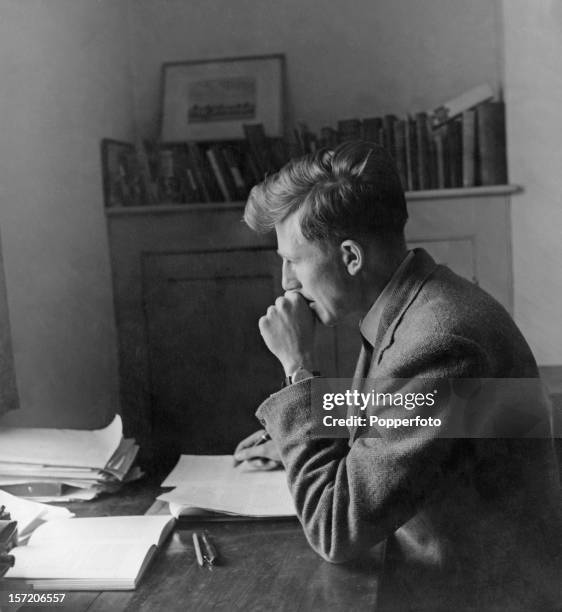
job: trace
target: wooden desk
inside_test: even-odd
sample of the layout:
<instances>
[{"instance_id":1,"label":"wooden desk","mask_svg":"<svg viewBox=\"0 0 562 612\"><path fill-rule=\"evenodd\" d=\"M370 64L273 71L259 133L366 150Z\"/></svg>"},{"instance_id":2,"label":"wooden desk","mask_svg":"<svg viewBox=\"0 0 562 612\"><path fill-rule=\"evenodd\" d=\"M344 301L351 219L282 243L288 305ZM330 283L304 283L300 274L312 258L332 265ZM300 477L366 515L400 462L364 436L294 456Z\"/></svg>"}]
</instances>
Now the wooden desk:
<instances>
[{"instance_id":1,"label":"wooden desk","mask_svg":"<svg viewBox=\"0 0 562 612\"><path fill-rule=\"evenodd\" d=\"M308 545L298 522L294 519L262 522L198 523L179 525L147 571L136 591L108 592L67 592L62 609L74 612L157 612L224 610L229 611L325 611L374 610L376 601L378 568L376 564L332 565L322 560ZM123 493L88 504L74 504L71 509L79 516L141 514L147 510L158 491L157 487L135 484ZM191 538L192 530L207 528L216 543L221 557L221 564L212 570L197 566ZM5 610L18 610L15 605ZM55 606L40 609L50 610Z\"/></svg>"}]
</instances>

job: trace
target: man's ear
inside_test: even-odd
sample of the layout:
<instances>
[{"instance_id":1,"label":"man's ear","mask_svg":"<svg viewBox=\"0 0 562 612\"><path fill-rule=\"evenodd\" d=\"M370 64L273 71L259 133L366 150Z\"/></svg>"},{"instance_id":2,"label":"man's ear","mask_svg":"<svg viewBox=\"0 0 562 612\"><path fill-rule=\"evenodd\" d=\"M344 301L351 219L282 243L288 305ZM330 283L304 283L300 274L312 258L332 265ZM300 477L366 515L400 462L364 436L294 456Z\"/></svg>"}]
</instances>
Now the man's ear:
<instances>
[{"instance_id":1,"label":"man's ear","mask_svg":"<svg viewBox=\"0 0 562 612\"><path fill-rule=\"evenodd\" d=\"M357 242L355 240L347 239L340 244L340 251L343 263L350 275L353 276L357 275L362 269L365 263L365 255L363 247Z\"/></svg>"}]
</instances>

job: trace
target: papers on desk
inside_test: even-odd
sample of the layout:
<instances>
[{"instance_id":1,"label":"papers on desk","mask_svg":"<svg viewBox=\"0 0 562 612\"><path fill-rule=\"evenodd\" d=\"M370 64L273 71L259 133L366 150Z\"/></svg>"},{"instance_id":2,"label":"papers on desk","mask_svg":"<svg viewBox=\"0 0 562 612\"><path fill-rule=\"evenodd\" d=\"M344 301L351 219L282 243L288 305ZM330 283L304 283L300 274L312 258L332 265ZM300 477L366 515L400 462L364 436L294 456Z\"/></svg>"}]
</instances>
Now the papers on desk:
<instances>
[{"instance_id":1,"label":"papers on desk","mask_svg":"<svg viewBox=\"0 0 562 612\"><path fill-rule=\"evenodd\" d=\"M39 501L67 501L92 499L101 492L116 490L123 482L139 478L142 474L138 467L132 466L139 450L135 440L123 438L121 417L117 414L107 427L96 430L57 429L51 428L20 428L14 427L0 428L0 487L10 493Z\"/></svg>"},{"instance_id":2,"label":"papers on desk","mask_svg":"<svg viewBox=\"0 0 562 612\"><path fill-rule=\"evenodd\" d=\"M128 590L135 588L158 548L163 542L173 527L174 519L166 516L122 516L117 517L73 518L66 521L55 521L43 525L34 532L26 546L17 546L9 552L15 556L15 565L5 574L6 578L23 580L37 589L57 590Z\"/></svg>"},{"instance_id":3,"label":"papers on desk","mask_svg":"<svg viewBox=\"0 0 562 612\"><path fill-rule=\"evenodd\" d=\"M17 521L18 525L18 541L22 542L32 533L35 528L48 521L73 517L73 514L65 508L52 506L22 499L0 490L0 505L5 506L6 511L10 513L11 519Z\"/></svg>"},{"instance_id":4,"label":"papers on desk","mask_svg":"<svg viewBox=\"0 0 562 612\"><path fill-rule=\"evenodd\" d=\"M163 487L177 487L171 491L158 496L158 500L168 502L171 514L176 517L195 514L199 510L257 518L295 516L295 508L287 485L285 472L281 470L261 471L250 469L243 465L234 468L232 455L214 456L192 455L182 455L174 469L162 483Z\"/></svg>"}]
</instances>

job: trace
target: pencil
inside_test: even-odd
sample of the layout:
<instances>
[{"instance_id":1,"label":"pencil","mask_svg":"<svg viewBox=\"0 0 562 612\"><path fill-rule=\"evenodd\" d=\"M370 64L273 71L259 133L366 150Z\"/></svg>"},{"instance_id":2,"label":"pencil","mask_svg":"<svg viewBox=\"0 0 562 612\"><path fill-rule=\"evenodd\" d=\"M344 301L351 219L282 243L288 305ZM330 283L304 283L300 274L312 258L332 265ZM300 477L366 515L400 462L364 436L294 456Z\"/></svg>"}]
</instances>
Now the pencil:
<instances>
[{"instance_id":1,"label":"pencil","mask_svg":"<svg viewBox=\"0 0 562 612\"><path fill-rule=\"evenodd\" d=\"M249 448L253 448L262 444L272 439L271 438L270 436L266 431L262 436L255 441ZM235 467L236 467L242 463L244 462L242 461L234 460L233 465Z\"/></svg>"},{"instance_id":2,"label":"pencil","mask_svg":"<svg viewBox=\"0 0 562 612\"><path fill-rule=\"evenodd\" d=\"M201 535L205 549L204 558L210 565L214 565L218 560L218 554L216 549L211 540L209 535L204 531Z\"/></svg>"},{"instance_id":3,"label":"pencil","mask_svg":"<svg viewBox=\"0 0 562 612\"><path fill-rule=\"evenodd\" d=\"M203 567L204 563L204 560L202 554L199 540L197 532L194 532L192 536L197 561L199 565L199 566Z\"/></svg>"}]
</instances>

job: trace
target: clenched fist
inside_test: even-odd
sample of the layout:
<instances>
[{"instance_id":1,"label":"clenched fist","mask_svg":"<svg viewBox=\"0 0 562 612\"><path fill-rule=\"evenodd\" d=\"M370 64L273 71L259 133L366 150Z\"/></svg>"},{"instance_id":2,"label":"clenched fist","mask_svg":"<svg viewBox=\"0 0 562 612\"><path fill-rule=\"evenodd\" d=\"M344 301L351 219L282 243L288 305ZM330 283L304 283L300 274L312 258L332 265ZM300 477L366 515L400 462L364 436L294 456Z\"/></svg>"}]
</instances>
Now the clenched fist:
<instances>
[{"instance_id":1,"label":"clenched fist","mask_svg":"<svg viewBox=\"0 0 562 612\"><path fill-rule=\"evenodd\" d=\"M309 370L314 370L316 365L313 353L315 322L315 316L304 298L297 291L287 291L284 295L277 298L274 305L270 306L265 315L259 319L259 328L262 336L268 348L279 360L285 372L286 376L290 376L301 366Z\"/></svg>"}]
</instances>

